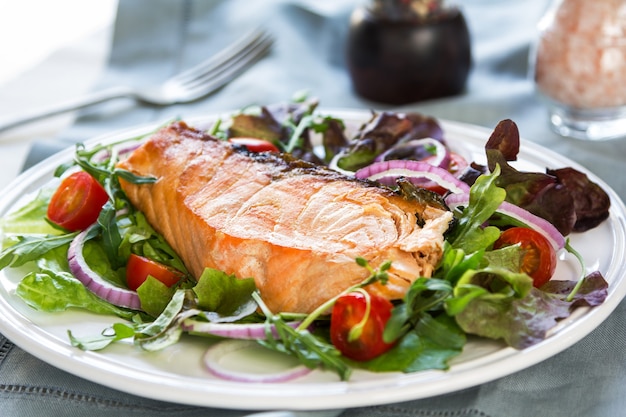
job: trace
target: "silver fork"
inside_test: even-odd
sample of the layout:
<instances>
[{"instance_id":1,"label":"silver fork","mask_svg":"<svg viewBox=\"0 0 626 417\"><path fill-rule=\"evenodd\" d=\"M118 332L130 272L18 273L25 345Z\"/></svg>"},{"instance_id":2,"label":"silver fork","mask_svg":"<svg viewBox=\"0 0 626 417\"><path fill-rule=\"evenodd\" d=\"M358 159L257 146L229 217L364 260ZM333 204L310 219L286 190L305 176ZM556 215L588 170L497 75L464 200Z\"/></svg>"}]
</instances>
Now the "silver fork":
<instances>
[{"instance_id":1,"label":"silver fork","mask_svg":"<svg viewBox=\"0 0 626 417\"><path fill-rule=\"evenodd\" d=\"M124 86L114 87L100 91L47 108L43 108L26 114L0 119L0 132L16 127L25 123L83 108L112 99L124 97L130 97L145 103L162 106L193 101L214 92L229 82L243 72L270 50L273 40L269 34L256 28L245 35L213 56L197 65L167 80L162 85L141 89Z\"/></svg>"}]
</instances>

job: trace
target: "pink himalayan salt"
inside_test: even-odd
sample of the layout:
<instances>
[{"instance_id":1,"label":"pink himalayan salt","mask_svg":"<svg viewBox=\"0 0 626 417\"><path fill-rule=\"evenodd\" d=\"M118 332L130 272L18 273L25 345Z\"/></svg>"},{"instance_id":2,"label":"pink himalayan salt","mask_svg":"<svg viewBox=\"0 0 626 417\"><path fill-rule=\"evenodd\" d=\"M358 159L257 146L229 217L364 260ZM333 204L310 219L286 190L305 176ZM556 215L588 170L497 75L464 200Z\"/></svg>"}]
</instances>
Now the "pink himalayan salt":
<instances>
[{"instance_id":1,"label":"pink himalayan salt","mask_svg":"<svg viewBox=\"0 0 626 417\"><path fill-rule=\"evenodd\" d=\"M626 105L626 0L564 0L557 10L553 20L549 26L543 29L537 48L535 80L540 91L550 98L574 108L586 109L616 107Z\"/></svg>"}]
</instances>

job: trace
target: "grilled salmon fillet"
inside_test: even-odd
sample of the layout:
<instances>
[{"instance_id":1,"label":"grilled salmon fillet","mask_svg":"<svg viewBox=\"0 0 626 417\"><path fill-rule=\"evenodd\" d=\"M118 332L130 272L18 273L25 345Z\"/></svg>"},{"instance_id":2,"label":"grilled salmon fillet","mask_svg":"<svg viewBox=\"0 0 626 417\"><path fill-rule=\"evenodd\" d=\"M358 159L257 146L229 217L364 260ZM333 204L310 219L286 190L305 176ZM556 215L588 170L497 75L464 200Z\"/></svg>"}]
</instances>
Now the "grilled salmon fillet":
<instances>
[{"instance_id":1,"label":"grilled salmon fillet","mask_svg":"<svg viewBox=\"0 0 626 417\"><path fill-rule=\"evenodd\" d=\"M370 272L355 263L355 258L364 257L374 269L387 260L392 260L388 285L375 284L373 290L390 299L401 298L412 281L419 276L429 277L442 256L443 236L452 218L451 212L405 199L391 191L285 155L263 153L255 154L214 138L188 126L183 122L177 122L158 131L118 166L139 175L157 177L156 183L138 185L122 181L122 188L136 208L144 213L150 223L177 252L191 273L198 278L206 267L216 268L239 278L253 277L263 300L272 311L308 313L342 291L366 278Z\"/></svg>"}]
</instances>

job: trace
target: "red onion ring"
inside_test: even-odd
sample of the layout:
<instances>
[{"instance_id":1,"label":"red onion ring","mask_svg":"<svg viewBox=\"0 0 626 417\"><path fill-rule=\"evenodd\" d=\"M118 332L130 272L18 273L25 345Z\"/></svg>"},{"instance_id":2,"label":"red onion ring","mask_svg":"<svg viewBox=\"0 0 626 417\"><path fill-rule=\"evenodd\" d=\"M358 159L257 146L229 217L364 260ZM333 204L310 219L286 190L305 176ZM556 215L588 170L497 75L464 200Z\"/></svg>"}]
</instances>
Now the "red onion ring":
<instances>
[{"instance_id":1,"label":"red onion ring","mask_svg":"<svg viewBox=\"0 0 626 417\"><path fill-rule=\"evenodd\" d=\"M75 277L89 290L97 296L116 306L128 308L136 310L141 310L141 305L137 292L116 286L99 275L89 267L83 255L83 249L86 237L89 232L97 224L94 224L78 234L70 244L68 251L68 261L70 270Z\"/></svg>"},{"instance_id":2,"label":"red onion ring","mask_svg":"<svg viewBox=\"0 0 626 417\"><path fill-rule=\"evenodd\" d=\"M401 148L406 147L417 147L421 146L425 148L428 147L434 147L435 151L432 155L436 157L429 164L446 169L450 163L450 151L441 141L431 138L423 138L421 139L414 139L394 146L376 157L374 162L381 162L387 160L386 157ZM393 161L393 158L388 159Z\"/></svg>"},{"instance_id":3,"label":"red onion ring","mask_svg":"<svg viewBox=\"0 0 626 417\"><path fill-rule=\"evenodd\" d=\"M232 381L251 383L267 383L286 382L310 373L312 370L301 364L283 371L268 373L264 373L244 372L229 368L220 363L220 360L230 353L254 347L262 348L257 342L246 340L227 340L215 344L208 349L203 357L203 361L207 369L214 375L220 378Z\"/></svg>"},{"instance_id":4,"label":"red onion ring","mask_svg":"<svg viewBox=\"0 0 626 417\"><path fill-rule=\"evenodd\" d=\"M355 177L361 179L367 179L389 185L394 185L397 178L404 177L411 180L420 179L428 179L435 182L455 194L469 193L469 185L459 179L445 169L430 164L425 162L406 160L392 160L388 161L376 162L361 169L355 172ZM420 185L419 180L416 185Z\"/></svg>"},{"instance_id":5,"label":"red onion ring","mask_svg":"<svg viewBox=\"0 0 626 417\"><path fill-rule=\"evenodd\" d=\"M182 330L189 333L202 334L207 334L231 339L252 340L262 340L266 339L266 323L248 323L244 324L226 323L217 323L202 321L191 319L186 319L181 324ZM299 327L300 321L294 321L286 323L293 328ZM274 337L279 337L277 333L273 324L270 328Z\"/></svg>"},{"instance_id":6,"label":"red onion ring","mask_svg":"<svg viewBox=\"0 0 626 417\"><path fill-rule=\"evenodd\" d=\"M120 157L124 157L128 155L138 148L142 143L134 143L122 148L118 149L118 154ZM109 150L103 150L101 153L97 154L93 157L94 162L101 163L109 159L112 155Z\"/></svg>"},{"instance_id":7,"label":"red onion ring","mask_svg":"<svg viewBox=\"0 0 626 417\"><path fill-rule=\"evenodd\" d=\"M535 215L524 209L508 202L504 201L500 205L497 210L500 213L513 218L521 222L540 233L549 240L552 245L557 251L565 247L565 239L561 233L548 221L540 217ZM463 206L469 204L469 193L464 194L450 194L444 198L446 203L451 209L459 206Z\"/></svg>"}]
</instances>

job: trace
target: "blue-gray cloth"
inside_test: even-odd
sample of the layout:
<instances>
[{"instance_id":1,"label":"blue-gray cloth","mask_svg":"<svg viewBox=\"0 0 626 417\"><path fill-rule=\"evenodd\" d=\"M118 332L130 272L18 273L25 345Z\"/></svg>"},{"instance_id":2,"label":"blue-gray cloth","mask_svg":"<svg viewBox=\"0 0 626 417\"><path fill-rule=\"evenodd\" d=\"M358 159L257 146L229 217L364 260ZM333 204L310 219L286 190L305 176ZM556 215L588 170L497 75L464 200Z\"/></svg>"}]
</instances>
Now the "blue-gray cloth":
<instances>
[{"instance_id":1,"label":"blue-gray cloth","mask_svg":"<svg viewBox=\"0 0 626 417\"><path fill-rule=\"evenodd\" d=\"M363 100L353 93L344 61L344 46L350 13L359 2L347 0L320 1L312 0L221 1L195 0L120 0L109 62L97 88L121 84L145 84L156 83L202 60L251 27L263 26L271 30L277 40L271 54L216 94L191 104L162 108L143 105L124 99L97 106L83 112L75 124L59 138L44 138L33 146L26 165L33 164L58 149L103 133L148 122L162 121L175 116L199 115L238 109L250 104L264 104L288 100L294 92L305 89L320 99L322 107L369 109L383 106ZM547 4L547 0L467 0L461 3L472 35L473 68L466 90L459 96L408 105L404 107L440 118L470 123L492 128L502 119L510 118L518 123L522 136L567 156L593 171L615 189L623 200L626 196L626 179L622 173L626 157L626 141L586 143L557 136L549 130L544 106L536 98L527 75L527 59L537 22ZM356 408L343 411L342 417L473 416L510 417L521 416L621 416L626 414L626 304L622 303L604 323L574 346L534 366L498 380L450 394L398 404ZM63 372L28 354L0 335L0 416L92 416L242 416L245 412L205 408L159 402L116 391Z\"/></svg>"}]
</instances>

